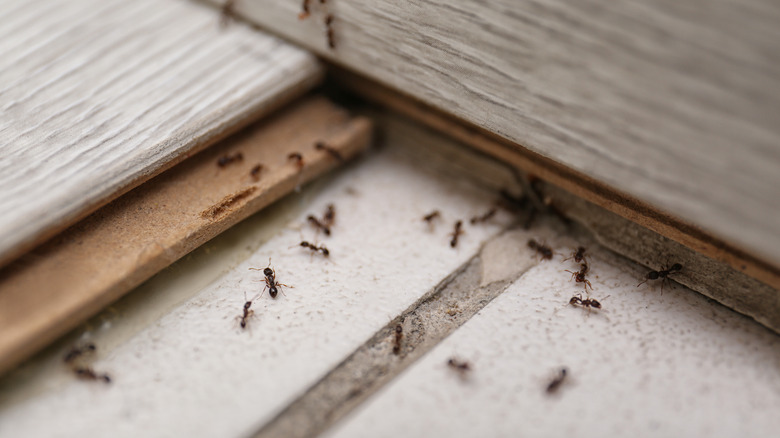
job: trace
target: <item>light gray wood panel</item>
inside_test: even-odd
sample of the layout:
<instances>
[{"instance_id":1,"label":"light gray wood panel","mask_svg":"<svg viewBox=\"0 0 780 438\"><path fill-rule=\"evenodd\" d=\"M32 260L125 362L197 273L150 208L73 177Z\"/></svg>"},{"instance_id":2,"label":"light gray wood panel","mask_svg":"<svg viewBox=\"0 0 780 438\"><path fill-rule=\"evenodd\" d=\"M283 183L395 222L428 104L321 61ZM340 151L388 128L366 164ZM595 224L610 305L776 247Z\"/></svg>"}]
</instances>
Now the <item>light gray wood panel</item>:
<instances>
[{"instance_id":1,"label":"light gray wood panel","mask_svg":"<svg viewBox=\"0 0 780 438\"><path fill-rule=\"evenodd\" d=\"M234 129L236 125L273 108L316 83L321 78L321 67L313 56L282 41L242 25L221 29L211 7L183 0L142 0L130 2L112 0L7 1L0 5L0 205L0 262L70 223L131 186L154 175L177 159Z\"/></svg>"},{"instance_id":2,"label":"light gray wood panel","mask_svg":"<svg viewBox=\"0 0 780 438\"><path fill-rule=\"evenodd\" d=\"M405 2L329 0L325 6L312 0L310 18L298 20L302 0L238 0L236 10L248 19L363 74L570 167L689 222L780 266L780 50L780 3L772 0L663 0L620 2L597 0L570 2L559 0L514 1L502 0L447 2L428 0ZM336 49L328 49L323 19L326 13L332 13Z\"/></svg>"}]
</instances>

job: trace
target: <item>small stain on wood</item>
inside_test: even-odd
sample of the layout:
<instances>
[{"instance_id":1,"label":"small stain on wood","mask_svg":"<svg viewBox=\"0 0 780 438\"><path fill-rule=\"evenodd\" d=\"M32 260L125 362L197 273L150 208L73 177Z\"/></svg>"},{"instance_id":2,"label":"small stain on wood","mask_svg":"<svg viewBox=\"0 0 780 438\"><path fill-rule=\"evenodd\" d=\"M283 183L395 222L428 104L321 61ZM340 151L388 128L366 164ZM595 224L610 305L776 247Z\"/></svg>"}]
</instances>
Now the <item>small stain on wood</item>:
<instances>
[{"instance_id":1,"label":"small stain on wood","mask_svg":"<svg viewBox=\"0 0 780 438\"><path fill-rule=\"evenodd\" d=\"M218 203L201 212L201 217L207 219L213 219L227 211L232 207L249 196L257 190L257 187L251 186L236 193L226 196Z\"/></svg>"}]
</instances>

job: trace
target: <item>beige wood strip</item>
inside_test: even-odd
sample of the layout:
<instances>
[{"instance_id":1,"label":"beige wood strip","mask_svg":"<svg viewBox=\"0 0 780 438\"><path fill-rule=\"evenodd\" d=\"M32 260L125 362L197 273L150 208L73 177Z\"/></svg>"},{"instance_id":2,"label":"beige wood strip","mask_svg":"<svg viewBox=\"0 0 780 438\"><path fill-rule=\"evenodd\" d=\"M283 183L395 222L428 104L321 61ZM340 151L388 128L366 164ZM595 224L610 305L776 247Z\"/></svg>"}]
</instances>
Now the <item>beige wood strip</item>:
<instances>
[{"instance_id":1,"label":"beige wood strip","mask_svg":"<svg viewBox=\"0 0 780 438\"><path fill-rule=\"evenodd\" d=\"M751 254L780 266L780 91L780 2L773 0L684 0L616 1L514 0L389 2L382 0L309 2L311 15L299 21L302 0L237 0L235 9L244 17L335 62L561 164L661 211L666 211ZM329 48L325 18L330 13L335 48Z\"/></svg>"},{"instance_id":2,"label":"beige wood strip","mask_svg":"<svg viewBox=\"0 0 780 438\"><path fill-rule=\"evenodd\" d=\"M307 181L341 163L327 152L314 149L315 142L323 141L347 159L364 149L370 141L370 123L366 118L353 117L323 98L315 97L298 104L220 144L201 152L102 208L53 239L0 270L0 367L0 373L5 371L89 317L166 266L234 224L266 206ZM243 160L220 167L217 163L221 157L232 156L239 151ZM302 170L287 157L292 152L301 152L304 161ZM264 166L256 182L250 172L258 163Z\"/></svg>"},{"instance_id":3,"label":"beige wood strip","mask_svg":"<svg viewBox=\"0 0 780 438\"><path fill-rule=\"evenodd\" d=\"M107 202L180 161L183 154L194 152L310 89L320 81L323 69L311 54L243 24L220 29L218 18L209 7L184 0L141 0L129 2L118 0L9 0L0 4L0 177L0 266L77 221Z\"/></svg>"},{"instance_id":4,"label":"beige wood strip","mask_svg":"<svg viewBox=\"0 0 780 438\"><path fill-rule=\"evenodd\" d=\"M494 134L447 115L424 104L373 82L344 71L339 71L334 77L339 83L365 97L409 116L437 130L460 140L530 174L535 175L573 194L589 201L704 255L710 258L727 264L737 271L754 278L776 289L780 289L780 268L724 241L709 233L665 212L661 211L626 194L591 178L577 171L508 141Z\"/></svg>"}]
</instances>

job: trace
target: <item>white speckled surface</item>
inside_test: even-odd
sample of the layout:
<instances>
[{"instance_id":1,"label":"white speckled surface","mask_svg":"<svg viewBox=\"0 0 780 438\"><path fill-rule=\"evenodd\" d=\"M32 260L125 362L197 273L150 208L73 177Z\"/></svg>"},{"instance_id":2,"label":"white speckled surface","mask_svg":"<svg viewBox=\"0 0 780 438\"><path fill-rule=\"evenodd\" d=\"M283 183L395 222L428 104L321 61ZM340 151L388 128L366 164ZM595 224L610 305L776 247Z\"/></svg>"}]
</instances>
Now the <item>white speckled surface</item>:
<instances>
[{"instance_id":1,"label":"white speckled surface","mask_svg":"<svg viewBox=\"0 0 780 438\"><path fill-rule=\"evenodd\" d=\"M327 437L399 437L635 436L772 437L780 428L780 338L749 319L678 286L661 294L659 288L635 287L644 272L612 254L600 253L591 258L593 297L602 301L603 310L590 312L566 304L577 289L563 270L576 267L560 255L533 268L467 323L327 433ZM471 362L473 370L464 382L445 365L452 355ZM563 365L569 369L569 378L555 395L549 396L544 388ZM573 248L575 241L551 242L558 248Z\"/></svg>"},{"instance_id":2,"label":"white speckled surface","mask_svg":"<svg viewBox=\"0 0 780 438\"><path fill-rule=\"evenodd\" d=\"M466 219L489 208L493 196L464 182L430 173L390 148L350 168L332 182L290 226L271 239L246 260L174 310L102 356L94 368L109 372L114 380L110 386L68 379L30 398L7 399L0 409L0 437L74 436L234 436L249 433L269 419L388 322L474 254L482 242L499 231L509 219L503 212L494 224L467 228L457 249L450 248L448 235L456 218ZM250 298L263 288L262 273L247 268L266 266L271 256L279 282L292 285L273 301L266 292L255 302L248 330L242 333L235 318L241 314L245 290ZM305 220L307 213L321 214L329 202L336 204L337 218L332 237L316 236ZM330 261L315 257L296 245L302 238L327 245L331 253ZM431 233L420 218L434 208L441 210L445 220Z\"/></svg>"}]
</instances>

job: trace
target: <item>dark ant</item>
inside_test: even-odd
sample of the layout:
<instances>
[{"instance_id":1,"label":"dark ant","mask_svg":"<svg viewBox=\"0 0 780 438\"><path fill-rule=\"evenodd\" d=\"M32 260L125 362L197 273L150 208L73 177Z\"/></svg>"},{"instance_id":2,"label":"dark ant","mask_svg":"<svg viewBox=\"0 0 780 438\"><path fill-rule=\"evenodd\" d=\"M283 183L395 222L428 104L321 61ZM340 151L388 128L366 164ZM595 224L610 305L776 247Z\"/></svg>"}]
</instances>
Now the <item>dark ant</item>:
<instances>
[{"instance_id":1,"label":"dark ant","mask_svg":"<svg viewBox=\"0 0 780 438\"><path fill-rule=\"evenodd\" d=\"M667 268L665 267L658 271L653 270L648 273L644 281L640 282L637 286L638 287L649 280L655 280L659 278L663 279L662 280L661 285L661 291L663 292L664 283L667 281L670 281L668 277L672 274L679 272L682 268L682 264L676 263Z\"/></svg>"},{"instance_id":2,"label":"dark ant","mask_svg":"<svg viewBox=\"0 0 780 438\"><path fill-rule=\"evenodd\" d=\"M471 365L466 361L461 361L455 358L450 358L446 364L453 370L459 373L460 377L465 379L466 374L472 370Z\"/></svg>"},{"instance_id":3,"label":"dark ant","mask_svg":"<svg viewBox=\"0 0 780 438\"><path fill-rule=\"evenodd\" d=\"M319 230L323 231L323 232L326 236L330 236L331 232L329 226L322 222L314 216L310 214L307 218L307 219L313 226Z\"/></svg>"},{"instance_id":4,"label":"dark ant","mask_svg":"<svg viewBox=\"0 0 780 438\"><path fill-rule=\"evenodd\" d=\"M241 152L237 152L232 155L225 155L219 158L217 162L217 165L222 168L226 166L235 162L239 162L243 161L243 155Z\"/></svg>"},{"instance_id":5,"label":"dark ant","mask_svg":"<svg viewBox=\"0 0 780 438\"><path fill-rule=\"evenodd\" d=\"M293 152L288 155L288 161L292 161L297 167L299 172L303 169L304 165L304 160L302 154L298 152Z\"/></svg>"},{"instance_id":6,"label":"dark ant","mask_svg":"<svg viewBox=\"0 0 780 438\"><path fill-rule=\"evenodd\" d=\"M328 42L329 49L335 49L336 46L335 41L335 35L333 30L332 25L334 18L332 14L328 14L325 18L325 24L327 29L326 33Z\"/></svg>"},{"instance_id":7,"label":"dark ant","mask_svg":"<svg viewBox=\"0 0 780 438\"><path fill-rule=\"evenodd\" d=\"M576 250L572 252L571 256L562 261L566 261L573 258L576 263L587 263L586 256L585 257L586 248L581 246L579 246Z\"/></svg>"},{"instance_id":8,"label":"dark ant","mask_svg":"<svg viewBox=\"0 0 780 438\"><path fill-rule=\"evenodd\" d=\"M433 220L441 217L441 214L439 210L434 210L434 211L424 216L423 219L425 221L429 224L431 224Z\"/></svg>"},{"instance_id":9,"label":"dark ant","mask_svg":"<svg viewBox=\"0 0 780 438\"><path fill-rule=\"evenodd\" d=\"M329 227L333 225L335 221L335 208L333 204L328 204L326 208L326 212L323 216L323 222Z\"/></svg>"},{"instance_id":10,"label":"dark ant","mask_svg":"<svg viewBox=\"0 0 780 438\"><path fill-rule=\"evenodd\" d=\"M260 178L260 174L264 167L262 164L257 164L257 165L253 167L250 171L250 175L254 181L258 181Z\"/></svg>"},{"instance_id":11,"label":"dark ant","mask_svg":"<svg viewBox=\"0 0 780 438\"><path fill-rule=\"evenodd\" d=\"M245 302L243 308L243 315L239 317L240 319L240 325L242 329L245 329L247 325L247 320L255 313L250 308L254 301L259 295L251 300L247 300L245 293Z\"/></svg>"},{"instance_id":12,"label":"dark ant","mask_svg":"<svg viewBox=\"0 0 780 438\"><path fill-rule=\"evenodd\" d=\"M589 286L593 290L591 283L585 278L585 276L589 270L589 266L585 263L581 263L581 268L579 272L570 271L569 269L564 271L571 273L574 280L578 283L583 283L586 291Z\"/></svg>"},{"instance_id":13,"label":"dark ant","mask_svg":"<svg viewBox=\"0 0 780 438\"><path fill-rule=\"evenodd\" d=\"M401 344L403 336L403 329L401 325L399 324L400 325L396 325L395 329L393 349L393 353L396 355L400 354Z\"/></svg>"},{"instance_id":14,"label":"dark ant","mask_svg":"<svg viewBox=\"0 0 780 438\"><path fill-rule=\"evenodd\" d=\"M310 0L303 0L302 5L302 10L299 14L297 19L302 20L308 18L310 15L310 11L309 6Z\"/></svg>"},{"instance_id":15,"label":"dark ant","mask_svg":"<svg viewBox=\"0 0 780 438\"><path fill-rule=\"evenodd\" d=\"M494 207L484 214L484 215L471 218L470 223L473 225L477 223L483 223L491 219L496 214L498 209Z\"/></svg>"},{"instance_id":16,"label":"dark ant","mask_svg":"<svg viewBox=\"0 0 780 438\"><path fill-rule=\"evenodd\" d=\"M455 223L454 231L450 234L452 237L450 244L451 247L454 248L457 246L458 241L458 237L464 233L462 229L462 222L463 221L459 220Z\"/></svg>"},{"instance_id":17,"label":"dark ant","mask_svg":"<svg viewBox=\"0 0 780 438\"><path fill-rule=\"evenodd\" d=\"M551 248L543 244L538 242L532 239L527 242L528 247L536 251L539 256L540 254L543 260L551 260L554 253Z\"/></svg>"},{"instance_id":18,"label":"dark ant","mask_svg":"<svg viewBox=\"0 0 780 438\"><path fill-rule=\"evenodd\" d=\"M275 278L275 272L270 266L271 262L269 258L269 266L262 270L265 277L266 286L269 290L270 296L275 299L281 286L292 287L288 285L277 282ZM250 268L248 269L260 271L262 269L256 268Z\"/></svg>"},{"instance_id":19,"label":"dark ant","mask_svg":"<svg viewBox=\"0 0 780 438\"><path fill-rule=\"evenodd\" d=\"M74 347L67 353L63 359L64 363L70 364L80 357L86 354L91 354L96 351L96 347L93 343L89 343L82 346L78 346Z\"/></svg>"},{"instance_id":20,"label":"dark ant","mask_svg":"<svg viewBox=\"0 0 780 438\"><path fill-rule=\"evenodd\" d=\"M329 251L324 245L318 246L307 241L301 241L299 245L302 247L307 248L313 251L314 252L320 252L324 255L322 256L328 257L329 255Z\"/></svg>"},{"instance_id":21,"label":"dark ant","mask_svg":"<svg viewBox=\"0 0 780 438\"><path fill-rule=\"evenodd\" d=\"M569 302L570 305L579 305L588 308L588 312L589 314L592 308L598 309L602 309L601 303L595 299L587 298L583 300L580 294L572 297ZM608 298L608 296L604 298Z\"/></svg>"},{"instance_id":22,"label":"dark ant","mask_svg":"<svg viewBox=\"0 0 780 438\"><path fill-rule=\"evenodd\" d=\"M559 375L554 378L547 386L546 391L548 394L552 394L558 390L564 381L567 375L567 368L562 368L559 373Z\"/></svg>"},{"instance_id":23,"label":"dark ant","mask_svg":"<svg viewBox=\"0 0 780 438\"><path fill-rule=\"evenodd\" d=\"M317 150L326 152L339 162L343 162L344 160L343 156L341 155L339 151L329 146L323 142L316 142L314 147Z\"/></svg>"},{"instance_id":24,"label":"dark ant","mask_svg":"<svg viewBox=\"0 0 780 438\"><path fill-rule=\"evenodd\" d=\"M79 379L86 380L102 380L106 383L111 383L111 378L106 374L97 374L92 368L88 367L78 367L74 368L74 372Z\"/></svg>"}]
</instances>

